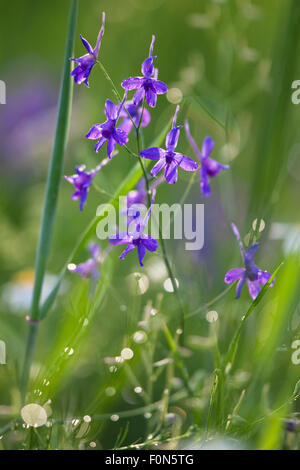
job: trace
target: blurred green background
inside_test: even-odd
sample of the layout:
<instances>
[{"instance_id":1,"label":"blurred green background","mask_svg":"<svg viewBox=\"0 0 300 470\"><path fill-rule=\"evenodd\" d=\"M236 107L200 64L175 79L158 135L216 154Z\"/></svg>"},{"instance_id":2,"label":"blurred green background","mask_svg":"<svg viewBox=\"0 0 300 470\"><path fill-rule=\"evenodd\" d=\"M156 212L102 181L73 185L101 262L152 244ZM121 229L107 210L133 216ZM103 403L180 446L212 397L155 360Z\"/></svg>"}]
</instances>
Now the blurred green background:
<instances>
[{"instance_id":1,"label":"blurred green background","mask_svg":"<svg viewBox=\"0 0 300 470\"><path fill-rule=\"evenodd\" d=\"M89 302L87 282L68 273L58 299L46 320L41 325L31 384L31 401L42 404L51 399L52 419L64 421L87 415L99 417L85 426L80 423L53 426L52 446L60 448L84 448L95 442L96 448L113 448L120 433L125 435L122 446L149 439L151 447L154 435L159 442L187 432L195 442L202 437L208 420L214 433L234 440L234 446L261 448L293 448L300 445L293 433L285 433L281 419L298 410L296 401L292 410L289 401L299 376L300 365L291 363L292 344L299 336L300 312L298 302L300 234L299 207L299 183L300 177L298 125L299 108L291 102L291 82L300 78L299 57L299 6L297 1L263 0L149 0L80 1L75 58L84 54L79 32L94 45L101 21L101 12L106 11L106 25L100 53L101 60L118 86L123 79L140 74L140 65L147 56L152 34L156 35L155 52L159 76L169 87L168 94L160 97L144 135L148 147L174 114L175 104L180 104L179 124L188 116L193 134L199 146L207 134L216 141L212 157L232 167L212 181L212 197L203 200L197 178L184 202L205 203L205 246L200 252L185 252L183 241L168 241L167 246L187 313L191 314L226 289L223 280L228 269L242 265L237 244L230 228L231 221L239 227L246 245L253 236L262 242L256 259L258 266L271 272L285 260L272 291L267 293L243 332L236 366L223 389L218 387L209 416L209 404L217 355L215 336L224 355L240 319L251 303L245 288L240 301L234 301L234 288L211 307L219 314L216 322L207 321L208 306L187 320L186 349L183 354L194 396L180 396L184 388L177 369L168 359L164 364L152 365L171 356L159 319L151 318L151 309L157 309L175 338L178 325L176 301L163 285L167 277L161 262L161 254L148 255L143 272L134 253L123 262L118 259L119 251L113 252L102 270L102 279L94 301ZM0 174L0 280L1 284L0 337L7 345L7 365L0 365L0 423L6 424L12 416L18 416L20 405L18 378L24 352L26 325L24 318L29 308L36 248L43 205L45 183L55 127L56 107L65 46L69 1L37 2L27 0L19 3L17 12L12 2L1 2L0 54L1 76L7 87L7 104L0 107L0 146L2 170ZM106 202L132 166L132 158L121 148L119 154L96 178L97 189L92 187L83 214L71 199L72 187L65 181L61 185L54 237L47 271L46 288L50 289L79 237L95 214L98 205ZM85 163L90 170L106 155L103 148L96 156L92 143L83 137L92 124L104 121L104 103L107 98L115 100L110 86L97 65L90 76L90 88L75 85L70 134L65 160L65 174L72 174L76 164ZM161 186L157 202L180 202L190 179L190 174L181 172L176 187ZM9 448L21 447L27 439L26 432L19 430L7 435L2 446ZM134 359L119 364L114 361L124 347L133 348ZM172 398L169 404L165 401L167 420L160 406L148 407L161 399L166 388ZM195 158L182 131L177 150ZM228 418L243 392L241 405L228 425ZM252 221L263 217L263 230L258 234ZM135 273L142 274L142 294L134 279ZM89 257L86 249L74 262L82 262ZM280 411L272 414L283 403L288 403ZM135 410L146 407L135 418Z\"/></svg>"}]
</instances>

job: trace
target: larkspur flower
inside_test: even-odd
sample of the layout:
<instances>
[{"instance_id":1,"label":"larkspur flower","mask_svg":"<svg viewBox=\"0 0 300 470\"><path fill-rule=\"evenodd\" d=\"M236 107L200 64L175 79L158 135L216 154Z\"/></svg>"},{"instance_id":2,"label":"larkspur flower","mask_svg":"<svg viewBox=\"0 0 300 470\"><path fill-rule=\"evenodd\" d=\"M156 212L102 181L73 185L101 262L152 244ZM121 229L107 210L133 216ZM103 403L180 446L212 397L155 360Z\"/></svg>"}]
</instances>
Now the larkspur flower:
<instances>
[{"instance_id":1,"label":"larkspur flower","mask_svg":"<svg viewBox=\"0 0 300 470\"><path fill-rule=\"evenodd\" d=\"M84 279L90 279L96 282L100 278L99 267L101 262L100 255L100 248L98 244L92 243L89 247L91 258L84 262L77 265L72 263L68 265L69 271L73 273L77 273Z\"/></svg>"},{"instance_id":2,"label":"larkspur flower","mask_svg":"<svg viewBox=\"0 0 300 470\"><path fill-rule=\"evenodd\" d=\"M114 150L117 143L121 146L126 144L128 141L128 136L126 132L120 128L115 128L125 101L126 100L127 92L125 92L122 102L116 106L111 100L107 100L105 104L105 112L107 119L103 124L97 124L92 127L86 135L86 138L95 140L99 139L95 146L95 150L97 153L107 140L107 156L111 159Z\"/></svg>"},{"instance_id":3,"label":"larkspur flower","mask_svg":"<svg viewBox=\"0 0 300 470\"><path fill-rule=\"evenodd\" d=\"M245 283L247 282L249 293L253 300L255 299L259 293L261 289L261 285L265 285L272 275L266 271L264 271L259 269L254 262L254 258L258 249L259 243L256 243L252 245L245 251L239 232L237 228L234 224L231 224L234 233L238 241L243 259L245 267L243 268L236 268L232 269L226 273L224 281L228 284L233 282L238 281L236 292L236 299L240 298L241 291ZM273 285L274 281L270 284Z\"/></svg>"},{"instance_id":4,"label":"larkspur flower","mask_svg":"<svg viewBox=\"0 0 300 470\"><path fill-rule=\"evenodd\" d=\"M186 171L195 171L198 167L198 163L180 153L175 152L180 132L181 126L176 126L176 122L179 106L177 106L173 121L172 128L167 135L166 140L166 150L156 147L149 148L141 151L141 157L158 161L152 169L151 174L154 178L158 173L159 171L165 168L165 172L164 173L167 183L174 184L177 182L178 172L178 166Z\"/></svg>"},{"instance_id":5,"label":"larkspur flower","mask_svg":"<svg viewBox=\"0 0 300 470\"><path fill-rule=\"evenodd\" d=\"M154 201L156 191L154 189L151 205L147 212L146 216L142 220L138 219L134 232L120 232L111 237L109 241L112 245L119 246L117 245L127 244L126 248L120 256L120 259L124 259L129 252L137 248L139 261L141 267L143 267L143 260L145 256L147 250L151 252L155 252L158 247L158 241L151 237L151 236L144 233L148 220L150 216Z\"/></svg>"},{"instance_id":6,"label":"larkspur flower","mask_svg":"<svg viewBox=\"0 0 300 470\"><path fill-rule=\"evenodd\" d=\"M151 44L149 52L149 56L142 64L141 69L143 76L131 77L123 81L121 85L125 89L129 91L132 90L137 90L133 98L133 103L136 105L140 104L144 97L146 101L150 107L155 107L157 99L157 94L165 94L168 90L167 85L161 81L157 80L157 73L154 68L153 61L156 56L153 56L153 48L155 40L155 36L153 34Z\"/></svg>"},{"instance_id":7,"label":"larkspur flower","mask_svg":"<svg viewBox=\"0 0 300 470\"><path fill-rule=\"evenodd\" d=\"M85 171L86 166L84 165L76 166L76 173L72 176L64 176L65 180L74 185L75 191L72 196L72 200L80 200L80 209L82 212L83 207L86 202L88 193L93 180L96 175L101 169L104 166L111 160L105 158L97 167L89 172Z\"/></svg>"},{"instance_id":8,"label":"larkspur flower","mask_svg":"<svg viewBox=\"0 0 300 470\"><path fill-rule=\"evenodd\" d=\"M102 25L100 30L98 36L94 50L87 40L80 35L82 42L88 53L78 58L70 58L70 60L75 61L77 65L71 73L74 78L74 83L79 84L84 83L89 88L89 76L93 67L97 61L100 49L101 42L104 32L105 17L105 13L103 11L102 16Z\"/></svg>"},{"instance_id":9,"label":"larkspur flower","mask_svg":"<svg viewBox=\"0 0 300 470\"><path fill-rule=\"evenodd\" d=\"M140 123L140 127L147 127L151 120L151 117L149 111L139 104L136 104L132 101L126 101L121 111L119 117L123 118L120 124L119 128L129 134L133 126L133 122L136 127L138 127ZM132 119L129 118L128 113L130 115Z\"/></svg>"},{"instance_id":10,"label":"larkspur flower","mask_svg":"<svg viewBox=\"0 0 300 470\"><path fill-rule=\"evenodd\" d=\"M209 157L209 156L213 149L214 145L213 139L209 137L205 137L202 147L201 153L197 146L197 145L190 132L188 121L186 119L185 124L185 129L188 140L198 158L201 165L199 172L200 174L200 183L202 192L204 196L208 197L211 193L209 178L214 178L218 174L220 170L226 170L230 168L229 165L224 165Z\"/></svg>"}]
</instances>

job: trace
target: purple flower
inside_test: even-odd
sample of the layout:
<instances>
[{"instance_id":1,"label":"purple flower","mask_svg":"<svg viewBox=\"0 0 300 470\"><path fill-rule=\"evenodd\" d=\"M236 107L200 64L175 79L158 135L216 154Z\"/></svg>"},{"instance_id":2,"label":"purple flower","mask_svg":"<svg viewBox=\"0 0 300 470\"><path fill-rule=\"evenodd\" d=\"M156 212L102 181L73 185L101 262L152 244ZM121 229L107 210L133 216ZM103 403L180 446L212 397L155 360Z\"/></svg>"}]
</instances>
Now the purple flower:
<instances>
[{"instance_id":1,"label":"purple flower","mask_svg":"<svg viewBox=\"0 0 300 470\"><path fill-rule=\"evenodd\" d=\"M98 268L101 261L100 258L100 249L99 245L92 243L94 244L90 244L89 249L91 256L88 260L80 264L76 265L72 263L68 265L69 271L73 273L78 273L84 279L91 279L96 282L100 278L100 274Z\"/></svg>"},{"instance_id":2,"label":"purple flower","mask_svg":"<svg viewBox=\"0 0 300 470\"><path fill-rule=\"evenodd\" d=\"M126 132L120 128L116 128L116 124L118 120L120 113L126 99L127 92L125 92L124 97L122 101L119 105L115 105L111 100L107 100L105 104L105 113L108 120L102 124L97 124L92 127L86 135L86 138L91 139L99 139L95 146L95 150L97 153L107 140L107 156L111 159L116 145L117 143L121 146L126 144L128 140L128 136Z\"/></svg>"},{"instance_id":3,"label":"purple flower","mask_svg":"<svg viewBox=\"0 0 300 470\"><path fill-rule=\"evenodd\" d=\"M200 182L201 188L203 195L207 197L210 196L211 192L209 181L209 178L213 178L217 175L220 170L226 170L230 168L229 165L223 165L213 159L209 158L209 156L213 149L214 145L214 141L209 137L205 137L202 147L202 151L199 150L190 132L188 121L186 119L185 124L185 128L187 137L194 151L198 158L201 165L200 172Z\"/></svg>"},{"instance_id":4,"label":"purple flower","mask_svg":"<svg viewBox=\"0 0 300 470\"><path fill-rule=\"evenodd\" d=\"M129 91L132 90L137 90L133 98L133 103L137 105L141 103L145 96L146 101L150 107L155 107L157 99L157 94L164 94L169 90L166 84L156 79L155 71L153 63L155 56L152 55L155 38L153 34L149 53L149 57L143 62L141 69L143 77L131 77L123 81L121 85L125 89Z\"/></svg>"},{"instance_id":5,"label":"purple flower","mask_svg":"<svg viewBox=\"0 0 300 470\"><path fill-rule=\"evenodd\" d=\"M151 118L149 111L141 106L133 103L133 101L126 101L121 111L119 117L123 119L119 127L121 129L127 133L125 134L129 134L133 126L133 122L136 127L138 127L141 120L141 127L147 127L150 122ZM132 120L129 118L128 113L131 115Z\"/></svg>"},{"instance_id":6,"label":"purple flower","mask_svg":"<svg viewBox=\"0 0 300 470\"><path fill-rule=\"evenodd\" d=\"M74 61L78 64L75 68L71 73L74 78L74 83L79 84L84 83L88 88L89 86L88 80L92 69L95 64L96 64L99 53L101 42L104 32L105 17L105 13L103 11L102 16L102 25L98 35L97 42L95 48L93 49L89 42L80 35L82 42L88 53L80 58L70 58L70 60Z\"/></svg>"},{"instance_id":7,"label":"purple flower","mask_svg":"<svg viewBox=\"0 0 300 470\"><path fill-rule=\"evenodd\" d=\"M126 232L120 232L116 234L109 239L109 242L113 245L117 246L123 244L127 244L127 246L123 253L120 255L120 259L124 259L129 252L137 248L140 266L143 267L143 260L145 256L147 250L153 252L157 250L158 246L158 242L149 235L144 234L144 231L151 213L152 207L154 203L155 193L155 189L153 192L153 196L151 205L146 215L143 220L139 219L136 225L135 231L130 233Z\"/></svg>"},{"instance_id":8,"label":"purple flower","mask_svg":"<svg viewBox=\"0 0 300 470\"><path fill-rule=\"evenodd\" d=\"M263 271L258 268L254 262L254 258L260 243L256 243L252 245L245 251L243 246L239 232L237 228L234 224L231 224L234 233L238 241L243 259L245 267L243 268L235 268L231 270L226 273L224 281L228 284L233 282L238 281L236 292L236 299L240 298L241 291L246 281L247 282L249 293L253 300L255 299L259 293L261 289L260 285L265 285L272 275L266 271ZM273 285L274 281L270 284Z\"/></svg>"},{"instance_id":9,"label":"purple flower","mask_svg":"<svg viewBox=\"0 0 300 470\"><path fill-rule=\"evenodd\" d=\"M165 172L164 173L167 183L174 184L177 182L178 170L178 166L186 171L194 171L198 168L198 164L196 162L180 153L175 152L180 132L180 126L175 126L176 124L177 114L179 110L179 106L177 106L174 117L172 128L166 138L166 146L167 150L155 147L142 150L140 154L143 158L153 159L158 161L152 169L151 174L154 178L158 173L159 171L165 168Z\"/></svg>"},{"instance_id":10,"label":"purple flower","mask_svg":"<svg viewBox=\"0 0 300 470\"><path fill-rule=\"evenodd\" d=\"M85 165L76 166L76 170L77 174L70 176L64 176L65 180L74 185L75 191L72 196L72 200L76 200L80 199L80 209L82 212L83 207L86 202L89 189L92 183L92 181L95 176L100 170L104 166L109 162L109 159L104 159L97 167L89 172L85 172Z\"/></svg>"}]
</instances>

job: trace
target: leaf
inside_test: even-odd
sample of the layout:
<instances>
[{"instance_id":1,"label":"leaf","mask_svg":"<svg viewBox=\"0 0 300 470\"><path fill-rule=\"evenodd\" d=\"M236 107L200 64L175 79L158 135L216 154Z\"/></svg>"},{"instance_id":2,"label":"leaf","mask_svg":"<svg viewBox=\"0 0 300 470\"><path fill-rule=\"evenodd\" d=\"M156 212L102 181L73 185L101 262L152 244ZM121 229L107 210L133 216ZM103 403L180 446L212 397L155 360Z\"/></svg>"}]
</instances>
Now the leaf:
<instances>
[{"instance_id":1,"label":"leaf","mask_svg":"<svg viewBox=\"0 0 300 470\"><path fill-rule=\"evenodd\" d=\"M62 79L59 99L58 110L54 143L48 175L43 213L35 266L35 278L31 311L31 320L36 321L39 317L39 304L50 247L53 232L59 189L62 177L64 154L66 146L68 134L72 99L73 81L70 75L72 65L69 59L73 55L78 8L78 0L73 0L70 9L70 15Z\"/></svg>"}]
</instances>

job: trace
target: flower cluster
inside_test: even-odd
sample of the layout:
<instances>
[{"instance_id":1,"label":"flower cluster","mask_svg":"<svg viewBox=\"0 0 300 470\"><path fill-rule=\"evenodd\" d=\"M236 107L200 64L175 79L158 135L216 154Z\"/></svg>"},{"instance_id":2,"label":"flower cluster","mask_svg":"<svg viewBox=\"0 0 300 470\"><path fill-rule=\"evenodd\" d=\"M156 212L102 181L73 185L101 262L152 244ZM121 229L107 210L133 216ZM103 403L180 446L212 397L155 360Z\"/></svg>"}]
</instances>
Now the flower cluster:
<instances>
[{"instance_id":1,"label":"flower cluster","mask_svg":"<svg viewBox=\"0 0 300 470\"><path fill-rule=\"evenodd\" d=\"M145 217L142 220L139 216L136 223L134 232L120 232L111 237L109 240L110 244L116 245L127 244L126 248L120 256L120 259L124 259L129 252L137 248L139 261L141 267L143 267L143 260L145 256L147 250L153 252L157 250L158 246L158 242L149 235L145 234L144 232L148 222L154 202L155 198L156 190L153 191L152 201L150 207L147 212Z\"/></svg>"},{"instance_id":2,"label":"flower cluster","mask_svg":"<svg viewBox=\"0 0 300 470\"><path fill-rule=\"evenodd\" d=\"M82 42L88 53L78 59L70 58L78 64L71 74L77 84L83 83L87 86L92 67L98 62L105 74L111 81L118 100L116 104L107 98L105 105L106 121L92 126L85 137L96 141L94 152L98 153L106 143L107 158L90 171L85 171L85 165L76 166L76 175L64 177L76 188L71 199L80 201L80 211L86 202L89 190L93 180L102 167L106 165L116 153L116 146L124 147L131 155L138 158L145 177L138 182L137 189L129 192L126 199L127 232L118 232L108 240L112 246L127 245L119 258L124 259L130 251L137 249L140 266L142 267L146 251L155 252L159 243L144 232L153 207L157 187L165 180L169 184L176 184L178 179L178 168L188 172L199 170L201 191L206 198L211 195L210 179L215 178L221 170L228 170L229 166L220 163L210 157L214 144L212 137L204 137L201 152L190 132L189 122L185 120L185 134L199 162L197 162L176 150L182 125L177 125L177 119L180 107L176 107L171 128L166 137L165 148L155 147L139 149L139 133L152 122L148 107L155 108L158 96L167 93L169 87L158 79L158 69L153 66L156 58L153 54L155 35L152 38L148 57L141 64L142 76L132 76L122 81L121 86L125 91L122 99L99 59L100 46L104 33L105 13L102 17L102 24L94 50L81 35ZM231 225L239 243L245 267L230 270L225 277L225 283L237 282L237 298L239 298L243 285L247 282L250 295L254 300L260 291L260 285L264 285L270 277L268 272L260 270L253 262L259 244L254 244L245 251L238 231L235 225ZM99 247L93 244L90 248L91 259L77 266L72 264L70 270L78 273L84 278L99 279ZM137 138L138 154L134 154L127 146L129 135L133 129ZM132 211L133 207L140 204L145 205L152 191L152 200L144 219L138 210ZM149 181L142 159L158 160L149 173L153 179ZM134 91L132 98L127 100L127 93ZM164 175L156 178L163 169Z\"/></svg>"}]
</instances>

